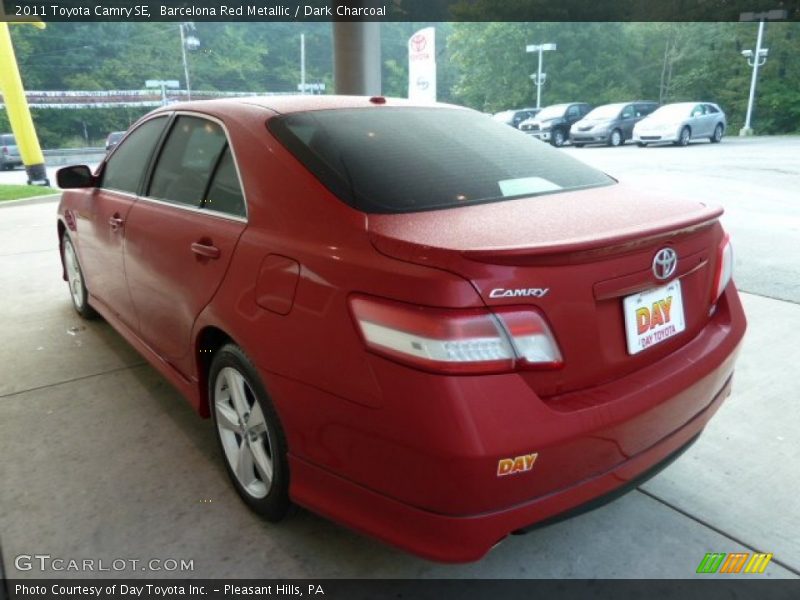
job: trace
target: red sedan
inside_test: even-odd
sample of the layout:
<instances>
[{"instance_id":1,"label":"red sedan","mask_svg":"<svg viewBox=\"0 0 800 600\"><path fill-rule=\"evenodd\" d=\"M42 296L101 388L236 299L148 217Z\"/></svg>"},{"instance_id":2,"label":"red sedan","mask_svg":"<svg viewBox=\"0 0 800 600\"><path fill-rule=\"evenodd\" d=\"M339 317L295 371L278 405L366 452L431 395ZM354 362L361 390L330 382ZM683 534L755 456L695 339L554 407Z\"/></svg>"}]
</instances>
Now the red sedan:
<instances>
[{"instance_id":1,"label":"red sedan","mask_svg":"<svg viewBox=\"0 0 800 600\"><path fill-rule=\"evenodd\" d=\"M232 483L247 505L270 520L281 520L292 502L419 555L442 561L475 561L507 535L603 501L654 473L691 444L728 394L746 319L731 277L732 247L718 220L721 209L636 190L478 112L446 105L421 106L382 97L274 97L188 103L161 108L139 120L93 174L85 166L61 169L58 226L64 270L76 310L87 318L99 313L181 391L203 417L212 417Z\"/></svg>"}]
</instances>

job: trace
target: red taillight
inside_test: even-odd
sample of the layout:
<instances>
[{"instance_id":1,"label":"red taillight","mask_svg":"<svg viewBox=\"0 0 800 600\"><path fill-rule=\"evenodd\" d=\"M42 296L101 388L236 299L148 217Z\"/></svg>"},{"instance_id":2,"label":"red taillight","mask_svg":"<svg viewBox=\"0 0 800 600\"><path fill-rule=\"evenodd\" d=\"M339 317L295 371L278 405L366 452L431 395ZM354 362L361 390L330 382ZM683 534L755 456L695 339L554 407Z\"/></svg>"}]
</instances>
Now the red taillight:
<instances>
[{"instance_id":1,"label":"red taillight","mask_svg":"<svg viewBox=\"0 0 800 600\"><path fill-rule=\"evenodd\" d=\"M485 309L442 309L423 307L361 296L353 296L350 301L350 306L364 341L371 351L419 368L437 372L470 374L507 372L519 368L557 367L561 365L561 354L549 328L539 313L530 309L504 309L495 313Z\"/></svg>"},{"instance_id":2,"label":"red taillight","mask_svg":"<svg viewBox=\"0 0 800 600\"><path fill-rule=\"evenodd\" d=\"M716 270L714 280L714 284L712 287L712 296L711 300L712 304L716 302L722 294L732 277L733 261L733 252L729 236L726 232L718 249L717 257Z\"/></svg>"}]
</instances>

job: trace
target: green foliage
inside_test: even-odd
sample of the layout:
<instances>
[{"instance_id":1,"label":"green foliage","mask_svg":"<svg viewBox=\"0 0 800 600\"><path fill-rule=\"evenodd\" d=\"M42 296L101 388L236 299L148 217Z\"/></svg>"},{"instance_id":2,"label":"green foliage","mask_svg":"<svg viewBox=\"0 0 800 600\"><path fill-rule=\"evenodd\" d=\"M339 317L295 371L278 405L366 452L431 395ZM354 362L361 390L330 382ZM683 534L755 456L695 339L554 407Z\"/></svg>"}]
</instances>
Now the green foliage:
<instances>
[{"instance_id":1,"label":"green foliage","mask_svg":"<svg viewBox=\"0 0 800 600\"><path fill-rule=\"evenodd\" d=\"M756 39L757 23L455 23L447 45L459 76L452 89L457 100L478 110L493 111L535 105L536 91L529 77L537 68L537 55L524 52L527 44L558 43L558 50L544 54L544 71L549 74L542 93L543 105L572 101L585 101L595 105L635 99L652 99L664 102L703 100L719 103L727 113L730 130L737 130L743 125L752 70L741 55L743 49L753 49ZM800 130L800 23L767 23L763 45L770 49L768 62L760 71L752 124L758 133L788 133Z\"/></svg>"},{"instance_id":2,"label":"green foliage","mask_svg":"<svg viewBox=\"0 0 800 600\"><path fill-rule=\"evenodd\" d=\"M490 112L535 104L536 92L529 75L537 70L537 55L525 53L526 44L557 42L558 51L544 53L544 69L548 76L542 95L543 104L583 100L595 104L632 99L671 101L701 99L720 103L728 115L731 130L738 129L744 121L751 71L740 52L755 45L757 23L730 23L463 22L457 23L384 23L381 29L383 91L386 95L406 97L408 82L407 39L418 29L432 25L437 29L438 98ZM146 79L177 79L185 86L178 23L74 23L50 23L44 31L29 27L12 27L12 35L26 90L86 90L141 89ZM332 25L328 23L198 23L195 30L202 46L189 54L190 76L193 90L296 93L300 77L300 33L306 34L306 82L324 82L328 94L333 92ZM767 23L763 45L770 48L769 59L761 71L752 123L758 133L786 133L800 130L800 23ZM32 110L43 146L100 145L109 131L125 129L148 109ZM554 10L552 2L527 0L531 5ZM9 131L5 111L0 110L0 131ZM466 2L464 10L480 9L482 2ZM566 1L561 7L568 12L578 5Z\"/></svg>"}]
</instances>

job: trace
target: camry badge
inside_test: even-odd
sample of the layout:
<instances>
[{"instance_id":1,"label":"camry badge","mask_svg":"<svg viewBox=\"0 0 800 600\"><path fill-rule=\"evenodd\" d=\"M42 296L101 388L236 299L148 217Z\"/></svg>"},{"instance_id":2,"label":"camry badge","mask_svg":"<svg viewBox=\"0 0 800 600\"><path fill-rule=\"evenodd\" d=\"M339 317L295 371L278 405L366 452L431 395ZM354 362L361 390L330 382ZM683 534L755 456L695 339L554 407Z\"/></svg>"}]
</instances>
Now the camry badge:
<instances>
[{"instance_id":1,"label":"camry badge","mask_svg":"<svg viewBox=\"0 0 800 600\"><path fill-rule=\"evenodd\" d=\"M652 270L655 277L660 280L665 280L674 274L677 266L677 254L673 249L668 247L662 249L657 252L653 260L652 266Z\"/></svg>"},{"instance_id":2,"label":"camry badge","mask_svg":"<svg viewBox=\"0 0 800 600\"><path fill-rule=\"evenodd\" d=\"M489 296L491 298L522 297L529 297L542 298L549 292L549 288L521 288L515 289L495 288L490 291Z\"/></svg>"}]
</instances>

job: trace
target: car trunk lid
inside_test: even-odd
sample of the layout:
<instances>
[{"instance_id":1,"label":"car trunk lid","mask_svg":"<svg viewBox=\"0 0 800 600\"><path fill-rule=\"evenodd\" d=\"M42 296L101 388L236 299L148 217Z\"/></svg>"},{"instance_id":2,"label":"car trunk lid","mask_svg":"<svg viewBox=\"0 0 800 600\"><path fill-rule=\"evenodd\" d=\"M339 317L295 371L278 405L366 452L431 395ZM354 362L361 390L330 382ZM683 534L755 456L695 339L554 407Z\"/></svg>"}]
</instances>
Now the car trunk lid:
<instances>
[{"instance_id":1,"label":"car trunk lid","mask_svg":"<svg viewBox=\"0 0 800 600\"><path fill-rule=\"evenodd\" d=\"M717 220L722 211L696 201L671 198L618 185L437 211L392 215L369 215L368 226L372 242L379 251L394 258L447 270L468 279L488 306L536 306L547 318L564 356L564 367L555 371L529 371L522 374L540 396L554 396L616 379L653 363L693 338L709 319L715 250L723 234ZM632 355L627 345L623 298L664 285L653 273L653 257L662 248L672 248L677 254L677 270L667 281L679 279L685 330Z\"/></svg>"}]
</instances>

